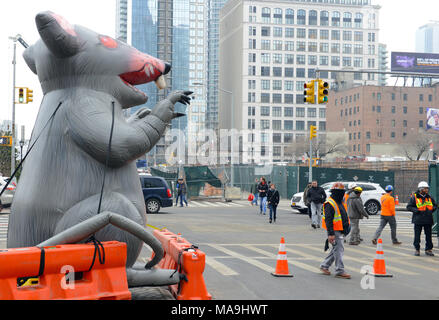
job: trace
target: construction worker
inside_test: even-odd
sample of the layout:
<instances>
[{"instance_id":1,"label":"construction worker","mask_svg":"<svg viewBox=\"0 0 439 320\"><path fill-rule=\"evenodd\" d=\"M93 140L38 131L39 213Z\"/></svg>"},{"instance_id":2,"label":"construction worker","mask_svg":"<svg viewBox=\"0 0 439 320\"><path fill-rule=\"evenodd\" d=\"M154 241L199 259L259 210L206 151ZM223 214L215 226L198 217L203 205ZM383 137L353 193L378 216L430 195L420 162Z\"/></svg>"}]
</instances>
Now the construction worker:
<instances>
[{"instance_id":1,"label":"construction worker","mask_svg":"<svg viewBox=\"0 0 439 320\"><path fill-rule=\"evenodd\" d=\"M412 212L412 222L414 225L414 238L415 256L420 256L420 237L423 228L424 230L425 237L426 239L425 254L429 256L434 256L432 251L433 247L432 238L433 212L437 209L437 205L434 199L428 194L429 190L429 186L427 182L420 182L418 186L418 191L411 197L406 209Z\"/></svg>"},{"instance_id":2,"label":"construction worker","mask_svg":"<svg viewBox=\"0 0 439 320\"><path fill-rule=\"evenodd\" d=\"M349 218L352 226L351 235L349 245L359 245L361 241L359 225L360 220L362 220L365 216L368 220L369 216L364 208L363 202L361 198L361 194L364 190L360 187L355 187L352 192L347 201L348 213Z\"/></svg>"},{"instance_id":3,"label":"construction worker","mask_svg":"<svg viewBox=\"0 0 439 320\"><path fill-rule=\"evenodd\" d=\"M344 237L348 235L350 231L350 222L347 213L347 208L343 203L343 199L345 192L345 186L341 183L338 182L333 184L330 191L331 197L324 203L323 208L322 226L327 232L328 238L325 245L325 252L329 247L330 242L332 245L332 249L329 255L328 255L320 266L320 269L324 275L331 275L329 269L335 260L336 274L337 278L349 279L352 277L345 272L343 263L344 243Z\"/></svg>"},{"instance_id":4,"label":"construction worker","mask_svg":"<svg viewBox=\"0 0 439 320\"><path fill-rule=\"evenodd\" d=\"M345 194L343 199L343 203L347 205L347 201L350 195L354 192L354 188L358 187L356 183L349 183L348 185L348 189Z\"/></svg>"},{"instance_id":5,"label":"construction worker","mask_svg":"<svg viewBox=\"0 0 439 320\"><path fill-rule=\"evenodd\" d=\"M395 201L392 195L393 191L393 186L389 185L384 188L386 192L381 198L381 215L380 224L376 231L374 236L371 242L375 245L377 244L377 240L380 236L387 223L389 223L391 231L391 237L393 245L399 245L402 243L397 240L396 233L397 225L395 215L396 211L395 210Z\"/></svg>"}]
</instances>

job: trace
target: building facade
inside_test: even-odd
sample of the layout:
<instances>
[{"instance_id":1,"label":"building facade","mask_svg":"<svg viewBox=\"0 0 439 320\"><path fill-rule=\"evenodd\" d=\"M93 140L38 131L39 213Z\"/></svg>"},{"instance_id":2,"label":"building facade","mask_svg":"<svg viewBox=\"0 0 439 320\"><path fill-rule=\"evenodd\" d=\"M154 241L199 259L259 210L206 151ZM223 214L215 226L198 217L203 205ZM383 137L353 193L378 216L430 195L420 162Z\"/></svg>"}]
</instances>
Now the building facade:
<instances>
[{"instance_id":1,"label":"building facade","mask_svg":"<svg viewBox=\"0 0 439 320\"><path fill-rule=\"evenodd\" d=\"M379 71L387 72L388 71L388 56L387 45L381 43L379 44L378 45L378 49L379 53L378 60ZM386 86L387 82L387 75L385 74L378 74L378 85L381 86Z\"/></svg>"},{"instance_id":2,"label":"building facade","mask_svg":"<svg viewBox=\"0 0 439 320\"><path fill-rule=\"evenodd\" d=\"M229 0L221 10L220 21L219 88L233 93L233 97L223 94L219 94L219 129L251 130L243 137L241 154L246 154L248 158L259 158L258 162L264 162L271 156L274 162L291 161L293 155L288 151L291 144L308 133L310 125L317 125L319 132L326 132L327 109L325 105L307 105L303 103L305 83L316 78L316 69L320 70L319 77L329 82L332 90L349 81L351 86L365 84L378 85L378 78L375 74L359 73L338 73L329 70L378 70L378 45L379 7L366 0L350 1L325 0L319 1L253 0ZM270 143L270 150L255 147L254 142L259 139ZM272 132L268 137L263 130L268 130Z\"/></svg>"},{"instance_id":3,"label":"building facade","mask_svg":"<svg viewBox=\"0 0 439 320\"><path fill-rule=\"evenodd\" d=\"M431 22L425 25L420 27L416 32L416 52L425 53L439 53L439 21L434 21L436 22Z\"/></svg>"},{"instance_id":4,"label":"building facade","mask_svg":"<svg viewBox=\"0 0 439 320\"><path fill-rule=\"evenodd\" d=\"M327 107L327 132L346 132L349 136L349 144L348 148L350 156L376 156L380 154L387 155L404 155L400 146L416 144L417 138L425 132L428 108L439 108L439 92L437 86L426 88L419 87L369 86L361 86L349 90L331 93Z\"/></svg>"},{"instance_id":5,"label":"building facade","mask_svg":"<svg viewBox=\"0 0 439 320\"><path fill-rule=\"evenodd\" d=\"M116 39L125 43L129 42L128 41L128 0L116 0Z\"/></svg>"}]
</instances>

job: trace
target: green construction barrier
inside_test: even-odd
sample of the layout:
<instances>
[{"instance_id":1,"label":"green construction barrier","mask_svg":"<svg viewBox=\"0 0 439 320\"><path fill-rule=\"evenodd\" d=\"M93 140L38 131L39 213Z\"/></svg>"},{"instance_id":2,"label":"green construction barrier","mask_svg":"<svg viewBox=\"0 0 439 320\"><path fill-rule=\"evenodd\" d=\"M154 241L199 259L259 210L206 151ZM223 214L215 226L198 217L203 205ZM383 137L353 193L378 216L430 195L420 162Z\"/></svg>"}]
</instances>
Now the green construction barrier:
<instances>
[{"instance_id":1,"label":"green construction barrier","mask_svg":"<svg viewBox=\"0 0 439 320\"><path fill-rule=\"evenodd\" d=\"M439 200L439 169L437 165L435 164L430 164L429 167L429 182L430 189L429 193L434 199L437 203ZM434 220L433 230L432 230L435 235L439 236L439 225L438 227L439 215L438 210L435 210L437 211L433 214Z\"/></svg>"}]
</instances>

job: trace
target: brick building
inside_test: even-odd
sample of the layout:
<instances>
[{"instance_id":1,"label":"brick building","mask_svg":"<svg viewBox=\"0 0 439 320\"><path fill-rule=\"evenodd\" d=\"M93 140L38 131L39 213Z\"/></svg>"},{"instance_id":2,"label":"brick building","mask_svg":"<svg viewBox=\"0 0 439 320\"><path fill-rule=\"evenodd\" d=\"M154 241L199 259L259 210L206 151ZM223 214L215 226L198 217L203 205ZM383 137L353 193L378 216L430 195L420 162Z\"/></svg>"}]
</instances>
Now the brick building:
<instances>
[{"instance_id":1,"label":"brick building","mask_svg":"<svg viewBox=\"0 0 439 320\"><path fill-rule=\"evenodd\" d=\"M412 143L420 133L425 132L427 117L427 108L439 108L439 98L438 85L426 88L420 87L366 86L360 86L348 90L331 93L327 107L327 132L345 132L349 134L349 156L377 156L381 154L396 156L401 154L401 146ZM432 129L427 133L434 133Z\"/></svg>"}]
</instances>

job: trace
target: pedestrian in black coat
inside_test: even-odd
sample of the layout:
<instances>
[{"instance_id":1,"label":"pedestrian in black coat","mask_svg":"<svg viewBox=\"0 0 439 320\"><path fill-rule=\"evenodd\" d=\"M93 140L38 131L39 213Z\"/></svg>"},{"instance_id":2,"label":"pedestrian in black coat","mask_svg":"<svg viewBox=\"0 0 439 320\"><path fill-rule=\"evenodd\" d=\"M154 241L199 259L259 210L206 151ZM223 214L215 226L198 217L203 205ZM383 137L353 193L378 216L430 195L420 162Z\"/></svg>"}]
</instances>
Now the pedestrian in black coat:
<instances>
[{"instance_id":1,"label":"pedestrian in black coat","mask_svg":"<svg viewBox=\"0 0 439 320\"><path fill-rule=\"evenodd\" d=\"M270 211L269 223L276 222L276 217L277 207L279 203L280 199L280 197L279 193L276 189L274 184L271 184L268 192L267 197L268 204Z\"/></svg>"}]
</instances>

